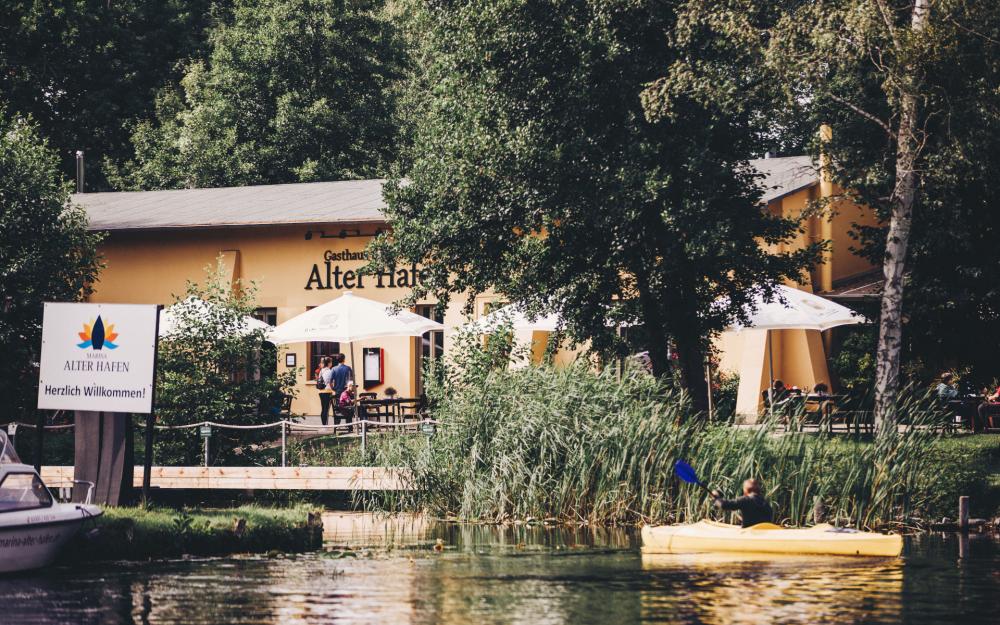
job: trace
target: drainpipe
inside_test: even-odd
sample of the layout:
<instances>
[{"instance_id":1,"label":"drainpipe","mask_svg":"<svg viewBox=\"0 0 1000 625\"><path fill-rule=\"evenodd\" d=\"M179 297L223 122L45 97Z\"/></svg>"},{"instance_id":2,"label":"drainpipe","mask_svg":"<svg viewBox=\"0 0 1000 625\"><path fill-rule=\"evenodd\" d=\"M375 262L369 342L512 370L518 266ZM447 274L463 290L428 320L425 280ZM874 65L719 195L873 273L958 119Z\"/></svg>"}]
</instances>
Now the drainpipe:
<instances>
[{"instance_id":1,"label":"drainpipe","mask_svg":"<svg viewBox=\"0 0 1000 625\"><path fill-rule=\"evenodd\" d=\"M84 152L81 150L76 150L76 193L84 193L85 184L84 179Z\"/></svg>"}]
</instances>

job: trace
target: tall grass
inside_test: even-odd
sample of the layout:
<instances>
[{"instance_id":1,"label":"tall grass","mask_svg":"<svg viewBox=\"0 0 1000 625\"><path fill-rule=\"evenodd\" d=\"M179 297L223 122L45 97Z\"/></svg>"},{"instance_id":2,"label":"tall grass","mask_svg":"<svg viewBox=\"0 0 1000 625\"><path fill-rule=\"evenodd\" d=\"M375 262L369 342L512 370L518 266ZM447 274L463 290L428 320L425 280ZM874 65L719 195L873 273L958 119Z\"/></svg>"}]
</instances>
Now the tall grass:
<instances>
[{"instance_id":1,"label":"tall grass","mask_svg":"<svg viewBox=\"0 0 1000 625\"><path fill-rule=\"evenodd\" d=\"M815 497L822 500L830 517L870 529L926 512L939 467L923 461L936 437L930 430L890 431L873 442L826 435L778 432L770 423L752 429L709 424L695 414L684 396L638 371L628 371L620 381L611 371L598 372L584 362L570 367L532 366L516 369L500 366L444 371L430 390L435 416L443 424L429 446L379 444L379 463L410 468L413 490L379 500L379 505L395 509L421 509L437 515L494 522L533 518L592 523L681 522L717 515L703 492L676 479L671 470L676 459L687 459L711 485L734 497L743 478L760 478L780 520L798 525L812 521ZM922 423L937 418L931 405L914 399L902 407L911 422ZM492 362L484 356L471 362Z\"/></svg>"}]
</instances>

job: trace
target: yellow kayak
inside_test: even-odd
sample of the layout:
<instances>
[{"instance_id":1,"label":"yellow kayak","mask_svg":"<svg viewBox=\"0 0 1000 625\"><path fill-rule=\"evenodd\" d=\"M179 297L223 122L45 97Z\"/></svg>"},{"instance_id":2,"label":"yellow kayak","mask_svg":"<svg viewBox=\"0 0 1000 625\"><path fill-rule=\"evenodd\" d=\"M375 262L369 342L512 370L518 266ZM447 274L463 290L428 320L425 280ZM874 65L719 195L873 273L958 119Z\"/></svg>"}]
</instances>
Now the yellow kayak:
<instances>
[{"instance_id":1,"label":"yellow kayak","mask_svg":"<svg viewBox=\"0 0 1000 625\"><path fill-rule=\"evenodd\" d=\"M641 531L642 552L648 554L725 552L896 557L900 555L903 542L900 535L888 535L834 527L826 523L803 529L788 529L769 523L764 523L748 528L705 520L694 524L662 526L644 526Z\"/></svg>"}]
</instances>

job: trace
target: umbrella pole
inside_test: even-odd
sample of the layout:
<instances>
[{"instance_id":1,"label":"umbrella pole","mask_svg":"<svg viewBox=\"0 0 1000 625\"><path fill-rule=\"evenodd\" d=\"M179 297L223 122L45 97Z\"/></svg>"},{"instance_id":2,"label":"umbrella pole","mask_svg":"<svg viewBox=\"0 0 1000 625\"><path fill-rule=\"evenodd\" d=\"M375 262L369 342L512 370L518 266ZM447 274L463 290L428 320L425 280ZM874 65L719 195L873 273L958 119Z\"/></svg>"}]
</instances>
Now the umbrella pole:
<instances>
[{"instance_id":1,"label":"umbrella pole","mask_svg":"<svg viewBox=\"0 0 1000 625\"><path fill-rule=\"evenodd\" d=\"M774 398L773 393L774 379L773 356L773 342L772 340L773 330L767 330L769 366L769 383L768 387L769 409L770 415L773 416L774 412Z\"/></svg>"}]
</instances>

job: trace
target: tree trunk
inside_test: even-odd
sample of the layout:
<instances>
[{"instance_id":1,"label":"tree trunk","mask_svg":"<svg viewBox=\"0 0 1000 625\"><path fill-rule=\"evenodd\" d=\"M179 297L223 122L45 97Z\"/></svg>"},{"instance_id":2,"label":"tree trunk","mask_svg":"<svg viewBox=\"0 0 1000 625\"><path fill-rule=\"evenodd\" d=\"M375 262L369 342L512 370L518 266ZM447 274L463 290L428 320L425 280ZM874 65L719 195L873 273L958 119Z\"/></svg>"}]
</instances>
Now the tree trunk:
<instances>
[{"instance_id":1,"label":"tree trunk","mask_svg":"<svg viewBox=\"0 0 1000 625\"><path fill-rule=\"evenodd\" d=\"M636 277L640 303L643 313L643 322L649 341L647 347L654 376L660 378L670 373L670 362L668 352L668 338L663 325L661 312L657 303L649 288L648 275L642 270L635 272Z\"/></svg>"},{"instance_id":2,"label":"tree trunk","mask_svg":"<svg viewBox=\"0 0 1000 625\"><path fill-rule=\"evenodd\" d=\"M891 213L883 266L885 282L881 300L881 313L876 368L875 425L878 432L895 426L901 363L903 283L907 250L911 229L913 208L916 200L918 181L915 169L920 143L916 135L918 110L915 69L910 67L903 79L897 142L895 185L891 197ZM915 0L910 28L915 32L923 31L929 16L928 0Z\"/></svg>"},{"instance_id":3,"label":"tree trunk","mask_svg":"<svg viewBox=\"0 0 1000 625\"><path fill-rule=\"evenodd\" d=\"M702 346L701 336L695 331L681 331L675 336L675 340L679 355L679 363L683 386L689 394L694 408L706 418L708 406L707 397L708 390L705 372L705 356Z\"/></svg>"}]
</instances>

